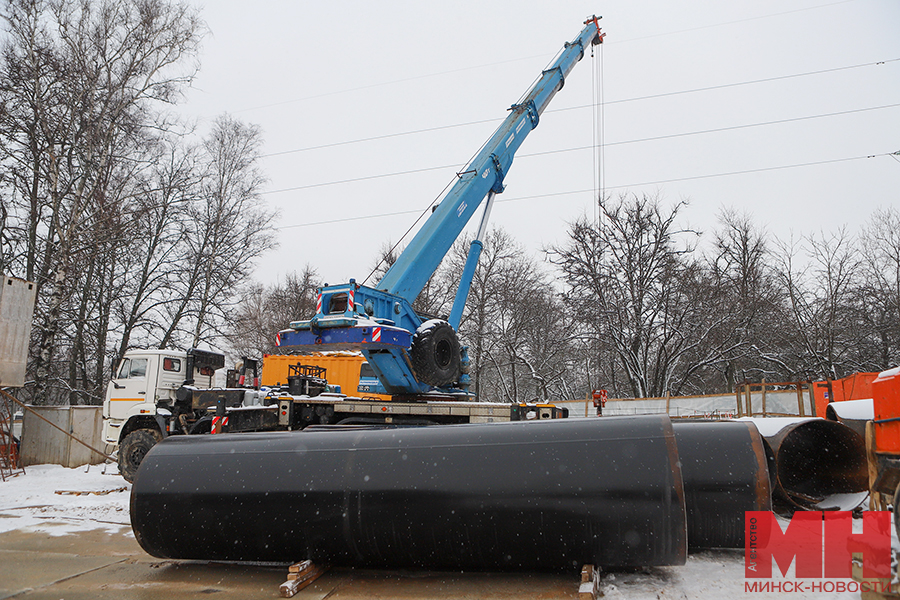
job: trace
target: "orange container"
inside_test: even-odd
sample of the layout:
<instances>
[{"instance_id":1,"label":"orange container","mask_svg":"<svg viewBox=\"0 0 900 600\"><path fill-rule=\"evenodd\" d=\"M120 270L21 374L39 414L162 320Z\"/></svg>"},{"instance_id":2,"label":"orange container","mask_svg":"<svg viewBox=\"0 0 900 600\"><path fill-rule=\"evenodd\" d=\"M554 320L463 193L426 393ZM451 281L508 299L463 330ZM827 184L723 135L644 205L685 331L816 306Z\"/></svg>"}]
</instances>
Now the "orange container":
<instances>
[{"instance_id":1,"label":"orange container","mask_svg":"<svg viewBox=\"0 0 900 600\"><path fill-rule=\"evenodd\" d=\"M872 384L875 425L875 444L877 452L900 454L900 367L881 372Z\"/></svg>"},{"instance_id":2,"label":"orange container","mask_svg":"<svg viewBox=\"0 0 900 600\"><path fill-rule=\"evenodd\" d=\"M831 402L837 402L872 398L872 383L878 377L878 373L872 372L857 372L843 378L831 381L831 391L834 397L829 397L829 386L827 381L818 381L813 383L813 388L816 405L816 414L821 417L825 415L827 405Z\"/></svg>"},{"instance_id":3,"label":"orange container","mask_svg":"<svg viewBox=\"0 0 900 600\"><path fill-rule=\"evenodd\" d=\"M343 394L350 396L355 396L359 395L357 391L360 377L360 368L366 359L360 354L346 353L337 353L333 354L297 355L264 355L263 360L261 386L286 385L290 366L298 364L322 367L326 369L326 379L330 385L339 385ZM366 394L366 397L374 397L380 400L390 400L390 396Z\"/></svg>"}]
</instances>

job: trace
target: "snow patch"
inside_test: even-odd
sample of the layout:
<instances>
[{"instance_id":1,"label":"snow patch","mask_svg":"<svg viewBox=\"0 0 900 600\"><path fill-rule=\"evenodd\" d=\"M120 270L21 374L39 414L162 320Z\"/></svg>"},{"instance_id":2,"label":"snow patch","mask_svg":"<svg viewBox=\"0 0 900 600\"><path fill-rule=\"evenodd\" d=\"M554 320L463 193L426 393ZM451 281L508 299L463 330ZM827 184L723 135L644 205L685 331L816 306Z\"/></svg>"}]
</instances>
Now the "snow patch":
<instances>
[{"instance_id":1,"label":"snow patch","mask_svg":"<svg viewBox=\"0 0 900 600\"><path fill-rule=\"evenodd\" d=\"M37 465L26 467L26 472L0 483L0 533L15 530L42 532L52 536L57 536L104 528L110 532L119 532L124 528L130 529L129 506L131 485L119 476L117 468L113 465L97 465L72 469L56 465Z\"/></svg>"}]
</instances>

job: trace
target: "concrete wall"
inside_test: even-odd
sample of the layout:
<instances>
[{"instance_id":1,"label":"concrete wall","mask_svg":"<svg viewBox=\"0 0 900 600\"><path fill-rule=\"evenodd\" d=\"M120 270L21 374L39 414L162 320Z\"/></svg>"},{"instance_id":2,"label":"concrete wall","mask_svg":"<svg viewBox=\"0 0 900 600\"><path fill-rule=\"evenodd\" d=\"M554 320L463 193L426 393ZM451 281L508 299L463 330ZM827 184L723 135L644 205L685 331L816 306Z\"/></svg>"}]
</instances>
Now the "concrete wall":
<instances>
[{"instance_id":1,"label":"concrete wall","mask_svg":"<svg viewBox=\"0 0 900 600\"><path fill-rule=\"evenodd\" d=\"M30 410L25 411L20 449L22 465L47 464L59 464L71 468L87 464L98 464L104 462L105 457L90 450L43 421ZM41 407L31 406L30 408L48 420L87 444L102 451L104 447L101 437L102 421L101 406L63 406Z\"/></svg>"},{"instance_id":2,"label":"concrete wall","mask_svg":"<svg viewBox=\"0 0 900 600\"><path fill-rule=\"evenodd\" d=\"M668 399L668 413L671 417L724 419L738 417L736 395L732 394L672 397ZM646 398L644 399L610 399L603 410L603 416L615 416L653 414L665 414L667 403L666 398ZM796 391L768 390L766 396L766 407L765 416L791 416L801 414ZM570 417L585 417L585 401L578 402L558 402L554 404L570 408ZM754 416L763 416L762 395L760 390L753 390L751 396L751 409ZM804 415L808 416L812 414L807 391L802 394ZM746 399L742 392L742 412L746 416ZM589 416L595 416L596 412L591 403L588 412Z\"/></svg>"},{"instance_id":3,"label":"concrete wall","mask_svg":"<svg viewBox=\"0 0 900 600\"><path fill-rule=\"evenodd\" d=\"M4 387L22 387L26 371L26 364L36 289L34 283L19 279L0 275L0 384Z\"/></svg>"}]
</instances>

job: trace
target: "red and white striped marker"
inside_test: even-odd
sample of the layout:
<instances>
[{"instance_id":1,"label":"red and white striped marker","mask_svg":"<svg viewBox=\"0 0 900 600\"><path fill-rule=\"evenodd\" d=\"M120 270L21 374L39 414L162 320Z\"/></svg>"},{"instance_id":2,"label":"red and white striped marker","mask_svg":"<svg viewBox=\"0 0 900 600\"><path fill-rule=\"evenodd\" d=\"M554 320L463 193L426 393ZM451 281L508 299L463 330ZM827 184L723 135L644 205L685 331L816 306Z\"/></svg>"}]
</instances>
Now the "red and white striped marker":
<instances>
[{"instance_id":1,"label":"red and white striped marker","mask_svg":"<svg viewBox=\"0 0 900 600\"><path fill-rule=\"evenodd\" d=\"M223 433L223 429L228 423L228 417L226 416L222 417L214 416L212 422L211 434Z\"/></svg>"},{"instance_id":2,"label":"red and white striped marker","mask_svg":"<svg viewBox=\"0 0 900 600\"><path fill-rule=\"evenodd\" d=\"M280 333L277 333L275 337L275 344L278 348L281 344L281 338Z\"/></svg>"},{"instance_id":3,"label":"red and white striped marker","mask_svg":"<svg viewBox=\"0 0 900 600\"><path fill-rule=\"evenodd\" d=\"M322 295L321 293L317 295L316 310L316 314L321 314L322 310Z\"/></svg>"},{"instance_id":4,"label":"red and white striped marker","mask_svg":"<svg viewBox=\"0 0 900 600\"><path fill-rule=\"evenodd\" d=\"M375 327L374 329L373 327L372 338L372 342L379 342L381 339L381 327Z\"/></svg>"}]
</instances>

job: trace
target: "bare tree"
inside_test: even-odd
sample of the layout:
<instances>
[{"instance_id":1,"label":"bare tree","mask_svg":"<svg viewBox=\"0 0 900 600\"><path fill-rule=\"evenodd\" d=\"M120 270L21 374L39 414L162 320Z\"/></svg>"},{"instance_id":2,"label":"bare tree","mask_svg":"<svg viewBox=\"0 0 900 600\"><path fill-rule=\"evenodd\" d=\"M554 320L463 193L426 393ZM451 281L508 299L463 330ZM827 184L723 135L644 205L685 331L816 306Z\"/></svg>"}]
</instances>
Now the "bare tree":
<instances>
[{"instance_id":1,"label":"bare tree","mask_svg":"<svg viewBox=\"0 0 900 600\"><path fill-rule=\"evenodd\" d=\"M180 252L185 242L189 206L196 201L199 193L199 177L197 173L197 156L194 148L183 146L179 140L171 140L160 146L155 163L146 177L139 180L139 189L130 205L132 238L121 258L122 285L115 304L116 315L121 328L121 335L116 356L122 356L132 345L133 337L137 336L140 345L149 345L163 327L161 316L172 301L173 290L178 287L174 277L180 270Z\"/></svg>"},{"instance_id":2,"label":"bare tree","mask_svg":"<svg viewBox=\"0 0 900 600\"><path fill-rule=\"evenodd\" d=\"M661 394L672 387L676 371L688 356L706 343L717 325L697 302L699 298L692 283L698 276L698 268L686 257L692 252L697 233L676 227L675 222L684 202L677 203L669 210L662 209L658 198L621 195L616 201L601 202L601 218L598 226L583 218L570 225L568 244L551 249L551 257L561 270L568 288L566 299L571 314L613 352L634 398ZM704 364L715 360L722 349L714 347L700 354Z\"/></svg>"},{"instance_id":3,"label":"bare tree","mask_svg":"<svg viewBox=\"0 0 900 600\"><path fill-rule=\"evenodd\" d=\"M269 286L253 283L244 292L232 316L228 337L231 346L239 356L255 357L278 352L275 342L275 337L278 332L288 327L291 322L308 318L314 314L316 305L317 291L320 285L317 272L308 264L300 274L293 272L287 275L284 282Z\"/></svg>"},{"instance_id":4,"label":"bare tree","mask_svg":"<svg viewBox=\"0 0 900 600\"><path fill-rule=\"evenodd\" d=\"M721 361L711 366L714 371L720 374L725 387L728 391L749 372L771 376L772 370L765 367L765 361L760 361L760 355L780 343L781 303L782 294L776 275L771 267L768 236L765 230L755 225L750 215L730 209L724 209L719 213L718 226L713 235L713 246L706 260L709 279L703 293L716 300L710 308L718 315L732 317L721 321L727 326L720 329L717 342L728 344L730 351L722 355ZM699 387L708 388L711 382L705 378Z\"/></svg>"},{"instance_id":5,"label":"bare tree","mask_svg":"<svg viewBox=\"0 0 900 600\"><path fill-rule=\"evenodd\" d=\"M19 245L13 260L14 269L38 284L38 303L32 364L37 402L47 402L50 383L58 380L58 350L70 327L68 301L94 286L88 282L109 272L92 264L98 240L115 228L97 218L117 220L118 207L131 191L128 174L134 171L134 161L145 155L140 150L166 124L157 106L174 101L195 72L194 60L203 29L195 9L161 0L83 0L76 2L29 0L14 0L4 7L7 34L0 85L2 149L7 167L5 181L21 219L15 227ZM75 320L75 341L86 331ZM73 314L84 317L89 307L82 304Z\"/></svg>"},{"instance_id":6,"label":"bare tree","mask_svg":"<svg viewBox=\"0 0 900 600\"><path fill-rule=\"evenodd\" d=\"M185 225L185 250L180 259L182 267L178 277L177 301L169 307L168 326L160 340L160 348L176 344L196 346L202 341L209 343L224 333L223 327L237 299L238 290L249 281L254 261L277 244L272 227L276 214L266 208L259 194L264 179L257 165L262 139L260 129L225 115L216 119L211 132L204 142L201 160L205 165L198 198L190 204Z\"/></svg>"},{"instance_id":7,"label":"bare tree","mask_svg":"<svg viewBox=\"0 0 900 600\"><path fill-rule=\"evenodd\" d=\"M876 210L860 234L862 278L860 282L858 300L869 332L874 364L879 371L900 364L900 212L894 207Z\"/></svg>"},{"instance_id":8,"label":"bare tree","mask_svg":"<svg viewBox=\"0 0 900 600\"><path fill-rule=\"evenodd\" d=\"M853 300L859 269L859 256L855 241L844 227L835 233L804 236L802 244L793 239L778 244L779 251L777 257L779 274L789 302L793 347L787 350L786 363L793 364L797 372L824 378L835 378L851 372L860 366L857 360L859 356L855 351L857 316Z\"/></svg>"}]
</instances>

